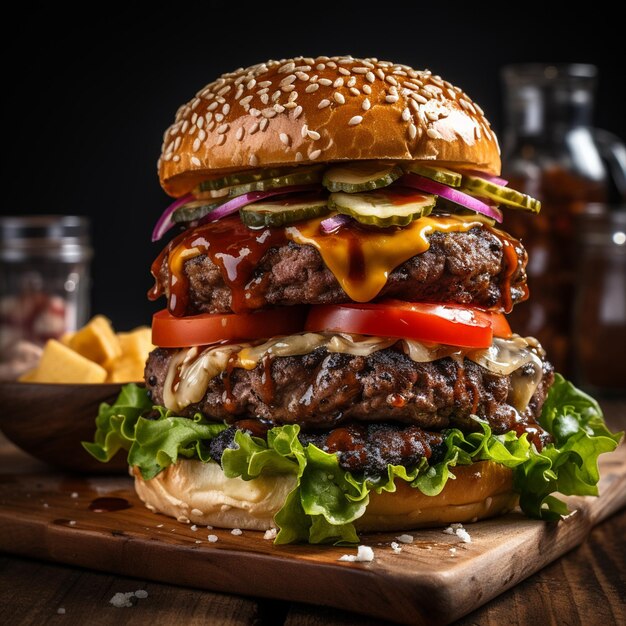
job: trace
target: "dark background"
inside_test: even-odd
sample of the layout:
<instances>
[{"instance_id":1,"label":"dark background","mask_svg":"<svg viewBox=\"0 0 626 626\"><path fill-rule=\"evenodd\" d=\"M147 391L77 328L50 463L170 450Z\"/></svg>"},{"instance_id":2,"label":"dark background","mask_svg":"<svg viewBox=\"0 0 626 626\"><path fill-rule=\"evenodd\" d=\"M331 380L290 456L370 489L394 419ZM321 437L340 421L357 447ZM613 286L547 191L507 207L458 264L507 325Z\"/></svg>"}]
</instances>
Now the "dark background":
<instances>
[{"instance_id":1,"label":"dark background","mask_svg":"<svg viewBox=\"0 0 626 626\"><path fill-rule=\"evenodd\" d=\"M2 170L2 214L64 213L91 216L94 248L92 310L109 315L120 330L146 322L157 307L144 296L151 283L149 265L162 246L149 243L152 226L169 201L157 182L156 167L162 136L178 106L192 98L196 91L221 73L270 58L342 54L377 57L429 69L463 88L482 106L497 131L502 129L499 70L503 64L514 62L589 62L600 67L596 124L625 138L624 91L624 30L617 17L599 3L585 4L585 13L547 14L549 4L505 3L481 9L482 3L340 3L307 3L178 3L167 10L147 10L141 14L107 5L89 4L90 16L28 7L4 25L4 148Z\"/></svg>"}]
</instances>

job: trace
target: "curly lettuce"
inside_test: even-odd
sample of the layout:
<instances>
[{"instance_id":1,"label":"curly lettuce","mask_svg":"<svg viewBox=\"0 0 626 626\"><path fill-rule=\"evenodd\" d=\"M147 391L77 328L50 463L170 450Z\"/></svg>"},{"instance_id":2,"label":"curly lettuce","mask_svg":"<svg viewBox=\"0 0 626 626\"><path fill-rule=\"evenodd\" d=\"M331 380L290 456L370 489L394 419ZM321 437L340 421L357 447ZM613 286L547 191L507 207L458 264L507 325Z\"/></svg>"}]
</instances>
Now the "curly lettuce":
<instances>
[{"instance_id":1,"label":"curly lettuce","mask_svg":"<svg viewBox=\"0 0 626 626\"><path fill-rule=\"evenodd\" d=\"M336 454L329 454L311 444L303 446L298 437L299 426L288 425L271 428L264 440L239 430L234 437L235 447L224 451L221 461L225 475L250 480L262 475L295 474L296 485L275 517L279 530L276 543L309 542L358 542L354 523L366 510L371 492L395 492L398 479L433 497L442 491L447 481L454 478L451 468L487 459L512 469L515 489L519 494L521 508L529 517L555 521L568 512L566 504L551 494L578 495L597 495L599 454L615 450L622 433L611 434L604 423L601 410L596 401L557 374L543 408L540 423L556 440L539 451L528 440L526 434L494 435L486 422L476 419L477 432L463 433L457 429L443 430L445 450L443 458L431 465L425 460L411 468L389 465L384 476L367 476L354 474L341 468ZM136 385L126 385L114 405L102 404L96 422L95 442L82 444L94 457L106 462L121 449L127 450L129 464L137 466L146 480L152 478L179 458L195 459L211 463L207 445L227 426L208 421L199 414L190 419L175 416L162 407L152 407L145 391Z\"/></svg>"}]
</instances>

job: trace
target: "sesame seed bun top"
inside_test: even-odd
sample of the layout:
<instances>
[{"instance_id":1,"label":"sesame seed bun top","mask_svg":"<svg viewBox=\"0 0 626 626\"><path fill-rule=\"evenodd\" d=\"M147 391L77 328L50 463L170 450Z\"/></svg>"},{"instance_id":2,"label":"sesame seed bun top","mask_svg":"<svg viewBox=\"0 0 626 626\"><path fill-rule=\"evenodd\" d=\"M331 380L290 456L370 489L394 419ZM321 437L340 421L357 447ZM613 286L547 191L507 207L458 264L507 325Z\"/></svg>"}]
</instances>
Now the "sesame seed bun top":
<instances>
[{"instance_id":1,"label":"sesame seed bun top","mask_svg":"<svg viewBox=\"0 0 626 626\"><path fill-rule=\"evenodd\" d=\"M417 71L407 66L378 60L347 57L300 58L273 60L223 75L197 93L193 100L179 108L174 123L166 131L158 166L161 185L171 196L181 196L203 181L228 172L278 165L294 165L345 160L377 159L386 160L431 160L470 165L491 174L499 174L501 165L497 139L480 107L458 88L427 70Z\"/></svg>"}]
</instances>

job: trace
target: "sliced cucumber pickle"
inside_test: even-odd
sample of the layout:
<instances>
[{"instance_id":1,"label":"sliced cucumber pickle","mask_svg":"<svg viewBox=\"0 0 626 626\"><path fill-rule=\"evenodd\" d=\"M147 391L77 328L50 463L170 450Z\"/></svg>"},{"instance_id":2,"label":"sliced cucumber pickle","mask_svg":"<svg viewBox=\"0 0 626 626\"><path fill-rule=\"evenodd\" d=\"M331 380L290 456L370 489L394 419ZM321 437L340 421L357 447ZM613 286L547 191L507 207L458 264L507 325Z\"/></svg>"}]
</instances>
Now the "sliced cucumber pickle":
<instances>
[{"instance_id":1,"label":"sliced cucumber pickle","mask_svg":"<svg viewBox=\"0 0 626 626\"><path fill-rule=\"evenodd\" d=\"M293 223L326 215L330 210L327 203L327 199L317 195L313 196L309 195L296 198L287 198L282 200L262 201L240 208L240 215L242 222L247 226L252 228L273 227L278 227Z\"/></svg>"},{"instance_id":2,"label":"sliced cucumber pickle","mask_svg":"<svg viewBox=\"0 0 626 626\"><path fill-rule=\"evenodd\" d=\"M198 220L200 219L221 205L224 201L212 201L204 199L202 200L192 200L177 209L172 215L172 221L175 223L184 223Z\"/></svg>"},{"instance_id":3,"label":"sliced cucumber pickle","mask_svg":"<svg viewBox=\"0 0 626 626\"><path fill-rule=\"evenodd\" d=\"M231 186L229 190L230 197L235 197L247 193L255 191L265 191L272 189L283 187L316 183L320 182L322 173L323 165L309 167L304 167L296 169L292 168L287 174L277 176L248 182Z\"/></svg>"},{"instance_id":4,"label":"sliced cucumber pickle","mask_svg":"<svg viewBox=\"0 0 626 626\"><path fill-rule=\"evenodd\" d=\"M392 190L381 190L368 193L348 193L340 192L332 193L329 198L329 208L350 216L362 223L382 228L393 226L405 226L414 220L429 215L435 205L436 199L434 195L420 193L412 190L396 189Z\"/></svg>"},{"instance_id":5,"label":"sliced cucumber pickle","mask_svg":"<svg viewBox=\"0 0 626 626\"><path fill-rule=\"evenodd\" d=\"M287 167L283 167L267 168L237 172L221 177L205 181L199 184L197 190L202 191L217 190L234 185L244 184L265 179L286 175L298 169L287 165Z\"/></svg>"},{"instance_id":6,"label":"sliced cucumber pickle","mask_svg":"<svg viewBox=\"0 0 626 626\"><path fill-rule=\"evenodd\" d=\"M462 176L462 190L468 191L474 195L488 198L502 204L515 208L521 209L535 213L539 213L541 208L541 204L539 200L510 188L504 187L475 176L464 174Z\"/></svg>"},{"instance_id":7,"label":"sliced cucumber pickle","mask_svg":"<svg viewBox=\"0 0 626 626\"><path fill-rule=\"evenodd\" d=\"M402 164L402 167L405 172L418 174L437 182L453 187L459 187L462 182L462 178L461 174L445 168L429 165L419 162L408 162Z\"/></svg>"},{"instance_id":8,"label":"sliced cucumber pickle","mask_svg":"<svg viewBox=\"0 0 626 626\"><path fill-rule=\"evenodd\" d=\"M382 162L370 161L354 162L333 167L326 171L323 178L323 185L332 192L338 192L355 193L374 190L388 186L402 175L402 170L398 165Z\"/></svg>"}]
</instances>

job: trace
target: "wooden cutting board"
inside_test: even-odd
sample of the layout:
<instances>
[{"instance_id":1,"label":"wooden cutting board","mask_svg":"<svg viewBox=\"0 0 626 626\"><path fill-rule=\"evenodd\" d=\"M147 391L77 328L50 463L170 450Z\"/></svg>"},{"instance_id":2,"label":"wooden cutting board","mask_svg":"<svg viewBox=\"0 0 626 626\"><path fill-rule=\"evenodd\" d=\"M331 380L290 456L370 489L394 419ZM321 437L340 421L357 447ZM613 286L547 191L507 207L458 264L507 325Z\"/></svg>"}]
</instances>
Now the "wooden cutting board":
<instances>
[{"instance_id":1,"label":"wooden cutting board","mask_svg":"<svg viewBox=\"0 0 626 626\"><path fill-rule=\"evenodd\" d=\"M582 542L593 526L626 505L626 445L621 445L615 452L601 457L601 497L568 499L575 513L556 525L526 519L516 512L499 519L465 525L473 540L467 544L439 529L413 531L414 543L402 545L402 551L396 555L389 545L398 533L364 534L361 543L373 547L376 559L370 563L350 563L337 561L344 554L357 554L354 548L323 546L275 546L258 532L246 531L239 537L227 531L192 527L148 511L134 495L131 480L124 477L99 477L79 478L50 471L27 474L0 473L0 549L7 552L121 574L219 591L327 605L395 621L414 624L446 623L464 615L509 588ZM207 535L215 534L219 541L209 544ZM118 504L128 508L114 510Z\"/></svg>"}]
</instances>

